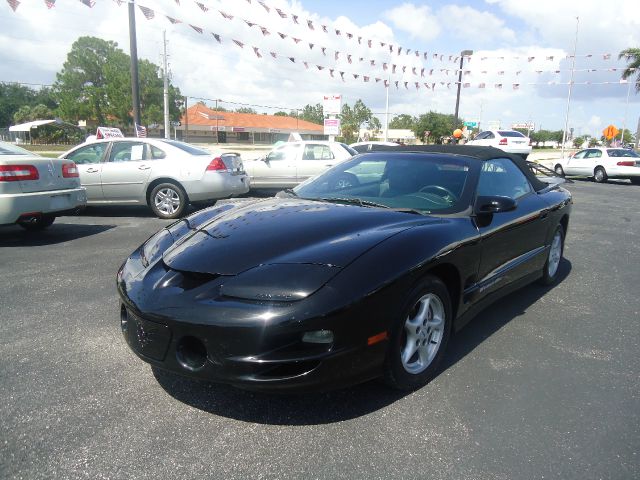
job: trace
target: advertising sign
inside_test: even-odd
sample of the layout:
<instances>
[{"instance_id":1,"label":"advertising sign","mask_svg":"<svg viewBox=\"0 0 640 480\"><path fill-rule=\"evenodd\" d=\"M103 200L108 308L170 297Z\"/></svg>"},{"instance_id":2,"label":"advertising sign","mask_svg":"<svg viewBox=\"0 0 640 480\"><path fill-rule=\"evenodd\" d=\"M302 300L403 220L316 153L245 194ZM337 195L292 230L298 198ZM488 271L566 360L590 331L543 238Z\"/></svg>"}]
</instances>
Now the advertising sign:
<instances>
[{"instance_id":1,"label":"advertising sign","mask_svg":"<svg viewBox=\"0 0 640 480\"><path fill-rule=\"evenodd\" d=\"M525 122L521 123L515 123L511 125L512 130L513 129L518 129L535 130L535 124L530 122Z\"/></svg>"},{"instance_id":2,"label":"advertising sign","mask_svg":"<svg viewBox=\"0 0 640 480\"><path fill-rule=\"evenodd\" d=\"M125 138L119 128L103 127L97 127L96 138L97 139L120 138Z\"/></svg>"},{"instance_id":3,"label":"advertising sign","mask_svg":"<svg viewBox=\"0 0 640 480\"><path fill-rule=\"evenodd\" d=\"M323 95L323 115L337 115L341 113L341 95Z\"/></svg>"},{"instance_id":4,"label":"advertising sign","mask_svg":"<svg viewBox=\"0 0 640 480\"><path fill-rule=\"evenodd\" d=\"M334 118L324 119L324 135L331 135L336 136L340 134L340 120Z\"/></svg>"}]
</instances>

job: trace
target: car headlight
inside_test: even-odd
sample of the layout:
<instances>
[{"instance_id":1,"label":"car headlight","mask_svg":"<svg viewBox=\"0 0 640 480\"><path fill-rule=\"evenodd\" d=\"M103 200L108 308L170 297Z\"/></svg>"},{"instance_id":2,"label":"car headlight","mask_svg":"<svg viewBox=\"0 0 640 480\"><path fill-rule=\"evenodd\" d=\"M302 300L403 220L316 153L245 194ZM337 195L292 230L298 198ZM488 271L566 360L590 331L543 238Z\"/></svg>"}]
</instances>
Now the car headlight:
<instances>
[{"instance_id":1,"label":"car headlight","mask_svg":"<svg viewBox=\"0 0 640 480\"><path fill-rule=\"evenodd\" d=\"M335 266L312 264L269 264L259 266L246 271L225 281L220 290L221 294L225 296L251 300L268 301L291 302L304 299L314 293L335 275L341 269Z\"/></svg>"}]
</instances>

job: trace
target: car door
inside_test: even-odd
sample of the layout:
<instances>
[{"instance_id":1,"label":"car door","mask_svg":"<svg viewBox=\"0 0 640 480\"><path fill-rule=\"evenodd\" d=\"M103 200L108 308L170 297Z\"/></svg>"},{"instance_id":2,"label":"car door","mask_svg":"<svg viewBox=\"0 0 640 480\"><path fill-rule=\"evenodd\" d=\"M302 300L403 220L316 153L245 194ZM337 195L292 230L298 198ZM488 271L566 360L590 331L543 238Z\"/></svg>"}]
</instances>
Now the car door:
<instances>
[{"instance_id":1,"label":"car door","mask_svg":"<svg viewBox=\"0 0 640 480\"><path fill-rule=\"evenodd\" d=\"M101 177L102 187L105 201L114 202L139 203L145 201L145 187L151 171L153 161L148 153L148 148L144 142L138 141L113 141L108 160L103 165Z\"/></svg>"},{"instance_id":2,"label":"car door","mask_svg":"<svg viewBox=\"0 0 640 480\"><path fill-rule=\"evenodd\" d=\"M534 190L524 174L510 159L501 158L485 161L480 174L476 197L497 195L511 198L517 202L514 210L491 214L485 217L476 217L481 240L481 257L477 288L477 300L490 296L501 288L543 268L545 260L545 243L548 226L548 205Z\"/></svg>"},{"instance_id":3,"label":"car door","mask_svg":"<svg viewBox=\"0 0 640 480\"><path fill-rule=\"evenodd\" d=\"M576 153L565 162L564 171L566 175L580 175L580 171L584 168L584 165L586 161L585 156L589 150L581 150Z\"/></svg>"},{"instance_id":4,"label":"car door","mask_svg":"<svg viewBox=\"0 0 640 480\"><path fill-rule=\"evenodd\" d=\"M301 144L284 144L270 152L264 159L252 162L246 165L248 171L251 177L251 186L259 188L285 188L295 186L297 182L296 166L301 149Z\"/></svg>"},{"instance_id":5,"label":"car door","mask_svg":"<svg viewBox=\"0 0 640 480\"><path fill-rule=\"evenodd\" d=\"M330 146L326 144L312 143L306 143L303 148L301 158L297 163L297 182L301 182L324 171L334 165L339 161L332 151Z\"/></svg>"},{"instance_id":6,"label":"car door","mask_svg":"<svg viewBox=\"0 0 640 480\"><path fill-rule=\"evenodd\" d=\"M108 142L100 142L83 146L67 154L65 158L74 161L78 168L81 184L86 190L87 198L88 202L97 201L102 201L104 198L101 182L101 175L105 157L110 143Z\"/></svg>"}]
</instances>

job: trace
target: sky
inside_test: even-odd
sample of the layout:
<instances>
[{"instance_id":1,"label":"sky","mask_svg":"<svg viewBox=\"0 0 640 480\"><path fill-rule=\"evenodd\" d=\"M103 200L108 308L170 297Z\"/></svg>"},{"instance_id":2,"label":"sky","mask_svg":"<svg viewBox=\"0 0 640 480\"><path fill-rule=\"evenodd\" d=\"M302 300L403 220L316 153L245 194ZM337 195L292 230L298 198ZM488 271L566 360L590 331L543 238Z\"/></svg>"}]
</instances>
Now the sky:
<instances>
[{"instance_id":1,"label":"sky","mask_svg":"<svg viewBox=\"0 0 640 480\"><path fill-rule=\"evenodd\" d=\"M465 49L474 53L463 58L460 118L508 129L513 123L533 123L536 129L563 130L569 105L568 127L577 135L600 136L603 128L610 124L636 130L640 113L640 97L630 83L619 83L626 62L617 58L620 51L630 47L640 47L640 3L636 0L539 0L535 1L509 0L424 1L362 0L136 0L137 55L160 65L165 30L172 81L192 103L200 99L213 106L216 98L228 110L247 104L262 114L322 103L323 95L340 95L350 106L360 98L385 123L387 91L390 117L400 114L418 115L431 111L454 114L460 54ZM97 0L91 9L80 0L56 0L50 9L44 0L20 0L15 13L7 0L0 0L0 81L39 85L52 85L77 37L90 35L114 41L129 54L128 5L122 0ZM151 9L154 18L146 19L139 6ZM574 83L568 103L572 69Z\"/></svg>"}]
</instances>

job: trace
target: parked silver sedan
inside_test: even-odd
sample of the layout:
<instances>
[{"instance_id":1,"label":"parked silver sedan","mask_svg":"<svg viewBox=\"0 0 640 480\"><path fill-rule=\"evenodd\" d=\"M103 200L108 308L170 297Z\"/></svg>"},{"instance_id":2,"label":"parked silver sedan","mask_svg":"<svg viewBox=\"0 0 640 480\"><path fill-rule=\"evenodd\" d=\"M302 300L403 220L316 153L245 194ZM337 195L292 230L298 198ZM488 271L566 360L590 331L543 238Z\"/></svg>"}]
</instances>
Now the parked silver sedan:
<instances>
[{"instance_id":1,"label":"parked silver sedan","mask_svg":"<svg viewBox=\"0 0 640 480\"><path fill-rule=\"evenodd\" d=\"M296 186L303 181L324 171L342 161L350 158L359 153L343 143L326 141L298 141L285 143L276 147L264 157L251 161L247 161L245 165L250 176L252 188L269 189L282 189Z\"/></svg>"},{"instance_id":2,"label":"parked silver sedan","mask_svg":"<svg viewBox=\"0 0 640 480\"><path fill-rule=\"evenodd\" d=\"M46 158L32 153L14 145L0 141L0 225L17 224L29 230L39 230L49 227L58 216L76 212L86 204L85 190L80 185L77 166L71 161Z\"/></svg>"},{"instance_id":3,"label":"parked silver sedan","mask_svg":"<svg viewBox=\"0 0 640 480\"><path fill-rule=\"evenodd\" d=\"M87 191L88 205L124 205L147 204L159 218L180 218L190 203L203 202L246 194L249 190L249 178L244 170L242 159L238 153L218 152L214 153L179 141L147 138L113 138L81 144L60 156L75 162L78 166L81 182Z\"/></svg>"}]
</instances>

